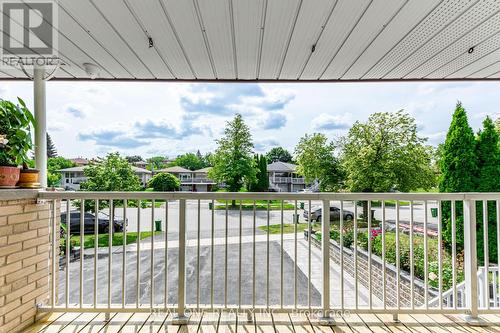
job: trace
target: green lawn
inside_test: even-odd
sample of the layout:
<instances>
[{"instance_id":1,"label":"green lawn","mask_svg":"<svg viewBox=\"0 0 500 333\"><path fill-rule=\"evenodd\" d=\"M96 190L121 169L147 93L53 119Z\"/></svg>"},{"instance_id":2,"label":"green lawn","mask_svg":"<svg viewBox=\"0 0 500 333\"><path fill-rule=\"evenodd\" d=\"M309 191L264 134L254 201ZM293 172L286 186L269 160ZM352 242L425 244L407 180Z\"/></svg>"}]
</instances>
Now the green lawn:
<instances>
[{"instance_id":1,"label":"green lawn","mask_svg":"<svg viewBox=\"0 0 500 333\"><path fill-rule=\"evenodd\" d=\"M239 210L240 204L241 202L242 210L253 210L253 206L254 200L236 200L236 205L232 207L232 202L228 200L228 209L233 210ZM268 204L268 200L255 200L255 206L256 210L267 210ZM281 200L269 200L269 210L281 210ZM224 210L226 207L226 200L217 200L215 206L215 210ZM295 205L287 202L283 202L283 210L295 210Z\"/></svg>"},{"instance_id":2,"label":"green lawn","mask_svg":"<svg viewBox=\"0 0 500 333\"><path fill-rule=\"evenodd\" d=\"M274 224L269 226L269 234L280 234L281 232L281 224ZM293 224L283 224L283 233L294 233L295 231L295 225ZM302 232L308 228L308 224L306 223L301 223L297 224L297 232L301 233ZM258 228L264 232L268 232L268 230L267 226L259 226ZM311 224L311 227L314 231L314 224Z\"/></svg>"},{"instance_id":3,"label":"green lawn","mask_svg":"<svg viewBox=\"0 0 500 333\"><path fill-rule=\"evenodd\" d=\"M123 245L124 241L123 232L117 232L113 234L112 245L115 246ZM98 247L109 247L109 234L98 234ZM93 248L95 243L95 235L91 234L87 235L84 235L84 248ZM138 232L127 232L127 244L136 243L138 236ZM75 235L71 237L71 243L75 246L80 246L80 235ZM141 240L152 236L152 232L147 231L140 233L140 238ZM160 232L155 232L155 235L162 233ZM63 238L60 242L64 242Z\"/></svg>"}]
</instances>

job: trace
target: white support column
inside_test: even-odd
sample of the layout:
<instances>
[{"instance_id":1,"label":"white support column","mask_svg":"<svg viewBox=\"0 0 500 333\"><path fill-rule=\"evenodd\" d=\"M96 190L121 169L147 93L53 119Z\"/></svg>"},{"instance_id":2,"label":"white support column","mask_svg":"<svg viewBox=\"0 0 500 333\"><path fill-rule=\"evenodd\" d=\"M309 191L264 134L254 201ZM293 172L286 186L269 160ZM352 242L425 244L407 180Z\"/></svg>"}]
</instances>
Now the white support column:
<instances>
[{"instance_id":1,"label":"white support column","mask_svg":"<svg viewBox=\"0 0 500 333\"><path fill-rule=\"evenodd\" d=\"M478 315L478 289L477 266L476 232L476 201L472 200L464 200L463 204L464 224L464 261L466 301L466 305L468 309L468 314L465 319L471 324L481 324Z\"/></svg>"},{"instance_id":2,"label":"white support column","mask_svg":"<svg viewBox=\"0 0 500 333\"><path fill-rule=\"evenodd\" d=\"M185 314L185 294L186 296L185 287L186 280L185 273L185 265L186 243L186 199L179 199L179 240L178 267L178 306L177 313L173 319L172 324L177 325L182 325L187 324L189 318Z\"/></svg>"},{"instance_id":3,"label":"white support column","mask_svg":"<svg viewBox=\"0 0 500 333\"><path fill-rule=\"evenodd\" d=\"M322 203L322 261L323 279L322 302L322 317L318 319L321 325L333 325L334 321L330 315L330 250L330 200L323 200Z\"/></svg>"},{"instance_id":4,"label":"white support column","mask_svg":"<svg viewBox=\"0 0 500 333\"><path fill-rule=\"evenodd\" d=\"M44 77L45 75L45 69L42 67L35 67L34 72L34 114L36 123L35 124L35 161L36 167L39 171L39 181L42 187L43 188L47 187L47 161L46 118L46 90Z\"/></svg>"}]
</instances>

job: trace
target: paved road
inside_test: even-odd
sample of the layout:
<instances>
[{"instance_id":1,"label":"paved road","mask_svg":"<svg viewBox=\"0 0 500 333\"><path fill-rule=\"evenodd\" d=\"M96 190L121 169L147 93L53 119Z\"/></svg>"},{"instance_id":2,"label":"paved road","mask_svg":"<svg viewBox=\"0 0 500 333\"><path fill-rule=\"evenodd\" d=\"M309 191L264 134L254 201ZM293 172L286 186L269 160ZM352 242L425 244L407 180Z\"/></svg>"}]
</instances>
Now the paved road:
<instances>
[{"instance_id":1,"label":"paved road","mask_svg":"<svg viewBox=\"0 0 500 333\"><path fill-rule=\"evenodd\" d=\"M188 238L196 238L198 227L198 209L197 202L188 202L186 216L186 229ZM200 234L202 238L207 238L211 236L212 222L212 212L208 207L208 201L202 201L200 207ZM178 230L178 202L169 202L168 215L168 229L169 233L177 234ZM225 221L225 210L214 210L214 233L216 237L223 237L225 233L226 222ZM239 210L228 210L228 235L235 236L239 234ZM253 233L253 211L242 211L242 234L248 235ZM128 208L126 214L129 222L128 227L128 231L137 231L138 219L137 208ZM151 230L151 208L141 209L140 218L142 231ZM415 225L422 225L424 220L425 213L423 205L416 204L414 207L414 217ZM256 215L255 226L263 226L267 224L267 211L263 210L257 210ZM408 206L401 206L399 212L402 225L410 223L410 210ZM165 225L166 209L162 207L154 209L154 220L162 220L162 227L165 231ZM386 207L385 211L386 221L390 224L394 224L397 215L395 207ZM433 229L437 229L437 218L433 218L430 213L430 208L436 207L436 204L429 203L427 214L429 227ZM281 211L270 211L269 216L270 220L269 224L279 224L281 221ZM285 210L283 213L283 219L284 223L293 223L294 210ZM382 220L382 209L379 207L373 207L376 220ZM296 210L299 215L299 221L304 223L303 210ZM353 211L355 207L350 203L345 203L345 209ZM123 217L123 209L119 207L116 211L117 217ZM362 208L358 206L358 214L361 214ZM338 206L339 202L333 202L330 204ZM258 229L256 233L261 233Z\"/></svg>"}]
</instances>

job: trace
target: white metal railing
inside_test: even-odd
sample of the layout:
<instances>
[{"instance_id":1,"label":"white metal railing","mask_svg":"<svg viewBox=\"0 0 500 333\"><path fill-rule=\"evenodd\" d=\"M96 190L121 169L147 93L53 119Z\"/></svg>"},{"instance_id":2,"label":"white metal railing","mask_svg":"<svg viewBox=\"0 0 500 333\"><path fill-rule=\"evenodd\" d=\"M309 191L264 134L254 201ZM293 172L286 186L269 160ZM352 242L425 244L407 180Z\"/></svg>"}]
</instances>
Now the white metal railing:
<instances>
[{"instance_id":1,"label":"white metal railing","mask_svg":"<svg viewBox=\"0 0 500 333\"><path fill-rule=\"evenodd\" d=\"M52 240L51 289L49 302L40 307L41 311L97 311L110 312L129 311L174 310L182 320L186 310L205 309L250 311L267 310L286 312L298 310L319 311L326 318L335 310L347 310L359 313L467 313L474 317L481 313L500 312L498 284L498 271L485 260L484 270L492 273L493 289L490 283L482 283L478 269L476 247L476 202L483 201L494 205L496 213L497 241L500 229L500 193L411 194L407 193L214 193L162 192L41 192L38 199L52 202L51 236ZM93 203L93 214L98 217L106 205L110 216L107 229L113 230L117 219L125 221L122 237L127 241L127 233L155 230L155 220L161 220L164 231L141 241L113 246L113 232L102 231L102 221L94 217L92 232L85 231L89 224L84 215L77 212L80 245L84 243L86 236L106 238L109 246L83 249L71 257L72 212L86 203ZM441 222L443 203L450 203L453 238L450 251L444 249ZM331 247L329 237L322 237L317 249L312 237L302 238L301 230L328 236L334 228L339 234L340 253ZM311 214L309 207L319 207L323 223L315 224L309 219L294 224L302 205ZM460 258L456 240L458 223L463 220L465 258ZM61 236L65 241L64 248L60 249L58 222L58 206L66 217L67 227ZM331 205L340 208L339 220L327 224ZM345 240L353 237L353 256L350 260L344 254ZM389 251L395 250L395 268L386 269L390 264ZM360 220L360 212L374 209L375 215L367 214L367 221ZM359 257L357 247L367 243L366 256ZM429 206L437 207L437 220L430 219ZM410 260L410 271L404 271L402 257ZM212 209L217 201L226 205L224 210ZM483 213L483 228L488 229L488 215ZM400 232L402 223L410 224L407 233ZM436 238L426 232L432 227L438 230ZM397 296L395 304L388 303L389 294ZM344 220L345 212L356 217ZM417 262L417 253L423 256L423 262ZM484 252L488 254L486 231ZM465 276L464 281L460 280L462 265ZM444 291L444 285L452 285L450 290ZM382 253L375 247L382 243ZM395 232L387 231L390 224ZM431 279L430 272L438 276ZM415 232L417 225L422 232Z\"/></svg>"},{"instance_id":2,"label":"white metal railing","mask_svg":"<svg viewBox=\"0 0 500 333\"><path fill-rule=\"evenodd\" d=\"M305 182L304 178L298 177L269 177L269 181L270 183L281 184L305 184Z\"/></svg>"},{"instance_id":3,"label":"white metal railing","mask_svg":"<svg viewBox=\"0 0 500 333\"><path fill-rule=\"evenodd\" d=\"M213 183L215 182L211 179L198 177L194 178L181 179L181 184L188 183L206 183L208 184Z\"/></svg>"}]
</instances>

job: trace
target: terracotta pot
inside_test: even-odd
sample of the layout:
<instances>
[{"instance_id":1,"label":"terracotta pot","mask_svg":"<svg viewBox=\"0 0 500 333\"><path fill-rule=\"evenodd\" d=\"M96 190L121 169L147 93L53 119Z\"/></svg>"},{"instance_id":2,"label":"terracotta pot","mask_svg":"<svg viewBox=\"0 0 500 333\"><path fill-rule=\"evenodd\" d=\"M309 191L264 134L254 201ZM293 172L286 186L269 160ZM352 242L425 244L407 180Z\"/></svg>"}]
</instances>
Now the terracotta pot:
<instances>
[{"instance_id":1,"label":"terracotta pot","mask_svg":"<svg viewBox=\"0 0 500 333\"><path fill-rule=\"evenodd\" d=\"M18 185L22 187L37 187L40 185L39 182L39 170L35 169L21 169L19 178Z\"/></svg>"},{"instance_id":2,"label":"terracotta pot","mask_svg":"<svg viewBox=\"0 0 500 333\"><path fill-rule=\"evenodd\" d=\"M0 166L0 187L15 187L15 186L19 180L20 176L20 170L18 167L4 166Z\"/></svg>"}]
</instances>

